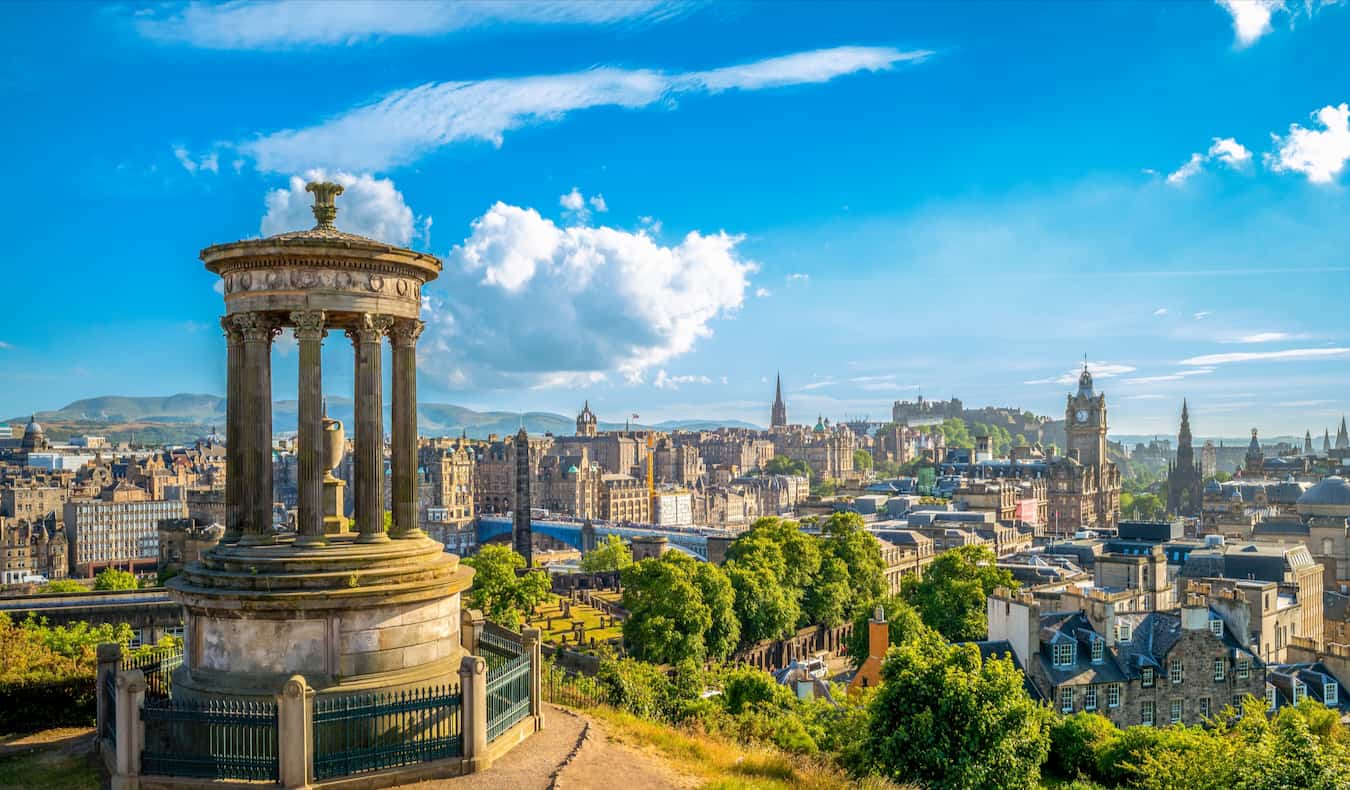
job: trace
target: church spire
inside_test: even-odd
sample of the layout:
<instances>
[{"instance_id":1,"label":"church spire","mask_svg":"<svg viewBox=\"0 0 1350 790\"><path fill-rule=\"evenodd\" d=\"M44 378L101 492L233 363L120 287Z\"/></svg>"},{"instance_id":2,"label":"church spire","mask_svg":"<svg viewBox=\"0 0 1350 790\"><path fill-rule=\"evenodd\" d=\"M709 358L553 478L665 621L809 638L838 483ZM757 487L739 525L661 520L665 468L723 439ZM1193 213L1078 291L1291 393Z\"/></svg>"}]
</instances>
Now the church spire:
<instances>
[{"instance_id":1,"label":"church spire","mask_svg":"<svg viewBox=\"0 0 1350 790\"><path fill-rule=\"evenodd\" d=\"M1347 433L1347 425L1346 418L1343 416L1339 427L1335 445L1336 450L1350 449L1350 434Z\"/></svg>"},{"instance_id":2,"label":"church spire","mask_svg":"<svg viewBox=\"0 0 1350 790\"><path fill-rule=\"evenodd\" d=\"M786 408L782 397L781 384L781 372L776 377L775 396L771 411L771 429L778 428L785 428L787 425Z\"/></svg>"}]
</instances>

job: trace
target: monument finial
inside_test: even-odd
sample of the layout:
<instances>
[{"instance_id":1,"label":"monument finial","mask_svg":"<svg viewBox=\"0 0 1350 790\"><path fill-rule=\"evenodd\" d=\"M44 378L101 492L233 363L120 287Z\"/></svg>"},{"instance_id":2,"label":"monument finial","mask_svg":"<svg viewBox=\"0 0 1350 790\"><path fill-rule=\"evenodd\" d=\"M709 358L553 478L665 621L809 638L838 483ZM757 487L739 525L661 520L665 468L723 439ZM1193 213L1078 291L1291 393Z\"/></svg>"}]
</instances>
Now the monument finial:
<instances>
[{"instance_id":1,"label":"monument finial","mask_svg":"<svg viewBox=\"0 0 1350 790\"><path fill-rule=\"evenodd\" d=\"M315 229L334 229L334 222L337 212L335 204L335 198L344 192L344 186L331 182L309 182L306 186L306 191L314 193L315 199L312 210L317 222Z\"/></svg>"}]
</instances>

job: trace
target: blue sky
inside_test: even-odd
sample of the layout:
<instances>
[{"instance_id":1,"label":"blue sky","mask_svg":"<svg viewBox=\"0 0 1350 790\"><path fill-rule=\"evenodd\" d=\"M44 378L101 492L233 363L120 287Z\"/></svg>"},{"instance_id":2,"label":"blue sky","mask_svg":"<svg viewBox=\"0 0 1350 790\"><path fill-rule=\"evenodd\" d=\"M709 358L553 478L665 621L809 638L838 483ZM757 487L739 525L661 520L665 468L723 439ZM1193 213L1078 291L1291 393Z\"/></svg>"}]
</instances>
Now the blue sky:
<instances>
[{"instance_id":1,"label":"blue sky","mask_svg":"<svg viewBox=\"0 0 1350 790\"><path fill-rule=\"evenodd\" d=\"M205 245L311 225L302 181L317 169L346 183L338 226L442 255L447 271L427 292L429 329L422 342L421 398L485 409L574 411L586 397L603 419L731 417L766 423L774 372L783 373L790 417L885 415L896 398L951 396L1060 415L1070 375L1087 355L1110 402L1113 433L1171 433L1184 395L1198 435L1320 431L1346 411L1350 381L1350 201L1347 196L1350 7L1326 3L840 4L363 3L330 4L9 5L0 39L0 97L9 120L0 154L6 319L0 325L0 417L59 406L78 397L224 391L220 296L195 255ZM325 388L343 394L352 386L347 349L328 343ZM274 375L278 397L294 394L294 352L282 342Z\"/></svg>"}]
</instances>

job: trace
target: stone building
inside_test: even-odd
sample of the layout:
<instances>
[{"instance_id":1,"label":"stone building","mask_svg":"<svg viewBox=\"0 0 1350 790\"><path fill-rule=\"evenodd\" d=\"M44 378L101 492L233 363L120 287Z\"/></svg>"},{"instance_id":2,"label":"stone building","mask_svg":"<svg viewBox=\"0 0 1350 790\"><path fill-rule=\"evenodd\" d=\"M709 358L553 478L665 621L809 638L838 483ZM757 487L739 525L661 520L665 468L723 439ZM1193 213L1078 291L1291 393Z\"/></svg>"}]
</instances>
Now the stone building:
<instances>
[{"instance_id":1,"label":"stone building","mask_svg":"<svg viewBox=\"0 0 1350 790\"><path fill-rule=\"evenodd\" d=\"M91 576L105 567L132 568L150 568L158 562L158 525L161 521L185 518L188 512L183 501L149 500L143 490L123 480L106 490L99 500L66 502L63 509L63 520L67 536L70 573L76 576Z\"/></svg>"},{"instance_id":2,"label":"stone building","mask_svg":"<svg viewBox=\"0 0 1350 790\"><path fill-rule=\"evenodd\" d=\"M541 460L539 470L532 486L531 499L533 505L554 512L572 515L577 518L599 518L600 481L603 474L600 465L590 459L587 448L582 447L580 453L573 455L546 455Z\"/></svg>"},{"instance_id":3,"label":"stone building","mask_svg":"<svg viewBox=\"0 0 1350 790\"><path fill-rule=\"evenodd\" d=\"M995 653L1011 653L1025 670L1027 679L1056 711L1066 714L1085 711L1101 713L1122 728L1137 725L1200 724L1229 705L1240 705L1245 696L1266 697L1266 666L1198 595L1187 599L1179 612L1118 613L1110 602L1084 610L1041 612L1041 605L1031 593L1013 593L1000 589L988 598L989 640L981 646Z\"/></svg>"},{"instance_id":4,"label":"stone building","mask_svg":"<svg viewBox=\"0 0 1350 790\"><path fill-rule=\"evenodd\" d=\"M1203 502L1202 487L1203 475L1201 465L1194 457L1187 402L1183 400L1177 450L1175 461L1169 461L1167 476L1167 508L1169 513L1187 516L1199 516Z\"/></svg>"},{"instance_id":5,"label":"stone building","mask_svg":"<svg viewBox=\"0 0 1350 790\"><path fill-rule=\"evenodd\" d=\"M450 535L471 526L475 520L476 456L473 446L466 438L446 442L434 440L422 442L419 448L419 465L424 485L419 510L419 517L425 531L435 539L444 543Z\"/></svg>"},{"instance_id":6,"label":"stone building","mask_svg":"<svg viewBox=\"0 0 1350 790\"><path fill-rule=\"evenodd\" d=\"M952 418L961 418L965 414L962 402L956 398L945 401L927 401L920 395L916 401L894 401L892 412L892 421L904 425L915 425L930 424Z\"/></svg>"},{"instance_id":7,"label":"stone building","mask_svg":"<svg viewBox=\"0 0 1350 790\"><path fill-rule=\"evenodd\" d=\"M1108 427L1105 395L1094 392L1092 376L1085 365L1079 377L1078 392L1068 395L1066 403L1066 455L1049 462L1047 477L1049 519L1047 525L1049 534L1060 536L1072 535L1080 529L1113 528L1118 520L1121 485L1121 474L1115 463L1108 460L1106 436Z\"/></svg>"},{"instance_id":8,"label":"stone building","mask_svg":"<svg viewBox=\"0 0 1350 790\"><path fill-rule=\"evenodd\" d=\"M762 468L775 454L776 442L763 437L759 432L745 429L722 428L715 431L699 433L694 441L708 471L719 466L734 468L738 474L754 469Z\"/></svg>"},{"instance_id":9,"label":"stone building","mask_svg":"<svg viewBox=\"0 0 1350 790\"><path fill-rule=\"evenodd\" d=\"M60 518L64 504L69 498L68 488L51 485L42 485L31 480L27 482L17 481L0 489L0 516L27 521L33 521L53 517Z\"/></svg>"},{"instance_id":10,"label":"stone building","mask_svg":"<svg viewBox=\"0 0 1350 790\"><path fill-rule=\"evenodd\" d=\"M158 569L161 574L177 573L190 563L200 562L205 553L216 546L224 535L225 529L222 523L202 523L190 518L162 520L157 527L159 549Z\"/></svg>"},{"instance_id":11,"label":"stone building","mask_svg":"<svg viewBox=\"0 0 1350 790\"><path fill-rule=\"evenodd\" d=\"M830 425L828 421L820 417L814 427L808 429L804 426L788 426L772 435L773 453L804 462L811 468L813 479L820 480L828 479L843 480L854 474L854 451L859 446L856 434L845 425Z\"/></svg>"},{"instance_id":12,"label":"stone building","mask_svg":"<svg viewBox=\"0 0 1350 790\"><path fill-rule=\"evenodd\" d=\"M603 520L614 522L625 522L643 524L652 523L651 497L643 481L628 475L605 474L601 476L599 487L599 504L597 517Z\"/></svg>"},{"instance_id":13,"label":"stone building","mask_svg":"<svg viewBox=\"0 0 1350 790\"><path fill-rule=\"evenodd\" d=\"M515 451L511 442L502 440L493 435L485 442L475 443L474 508L476 513L505 513L512 510L514 497ZM538 477L541 463L552 447L553 439L546 436L528 438L529 462L533 476Z\"/></svg>"},{"instance_id":14,"label":"stone building","mask_svg":"<svg viewBox=\"0 0 1350 790\"><path fill-rule=\"evenodd\" d=\"M1306 546L1299 543L1254 541L1229 544L1190 551L1178 576L1185 580L1206 581L1217 578L1274 582L1299 604L1299 617L1286 633L1279 633L1268 650L1263 644L1262 653L1283 648L1293 636L1305 637L1320 646L1323 641L1323 567L1314 561ZM1280 605L1279 600L1271 600L1270 606Z\"/></svg>"},{"instance_id":15,"label":"stone building","mask_svg":"<svg viewBox=\"0 0 1350 790\"><path fill-rule=\"evenodd\" d=\"M653 451L653 473L657 483L667 483L683 486L693 486L705 477L706 471L704 461L695 446L688 444L677 444L673 438L666 436L657 440Z\"/></svg>"},{"instance_id":16,"label":"stone building","mask_svg":"<svg viewBox=\"0 0 1350 790\"><path fill-rule=\"evenodd\" d=\"M48 517L35 522L0 517L0 585L16 584L31 576L41 576L51 581L68 577L68 548L64 528L58 525L53 517Z\"/></svg>"}]
</instances>

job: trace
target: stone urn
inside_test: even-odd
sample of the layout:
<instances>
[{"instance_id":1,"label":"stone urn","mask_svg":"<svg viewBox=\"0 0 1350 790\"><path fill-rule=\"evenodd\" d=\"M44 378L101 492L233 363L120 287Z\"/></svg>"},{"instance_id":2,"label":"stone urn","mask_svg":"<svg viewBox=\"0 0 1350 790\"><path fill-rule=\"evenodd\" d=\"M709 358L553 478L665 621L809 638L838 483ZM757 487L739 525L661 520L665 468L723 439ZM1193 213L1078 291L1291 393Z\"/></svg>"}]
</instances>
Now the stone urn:
<instances>
[{"instance_id":1,"label":"stone urn","mask_svg":"<svg viewBox=\"0 0 1350 790\"><path fill-rule=\"evenodd\" d=\"M325 416L322 421L323 433L323 460L325 476L329 478L333 477L333 472L342 461L345 450L345 434L342 421Z\"/></svg>"}]
</instances>

